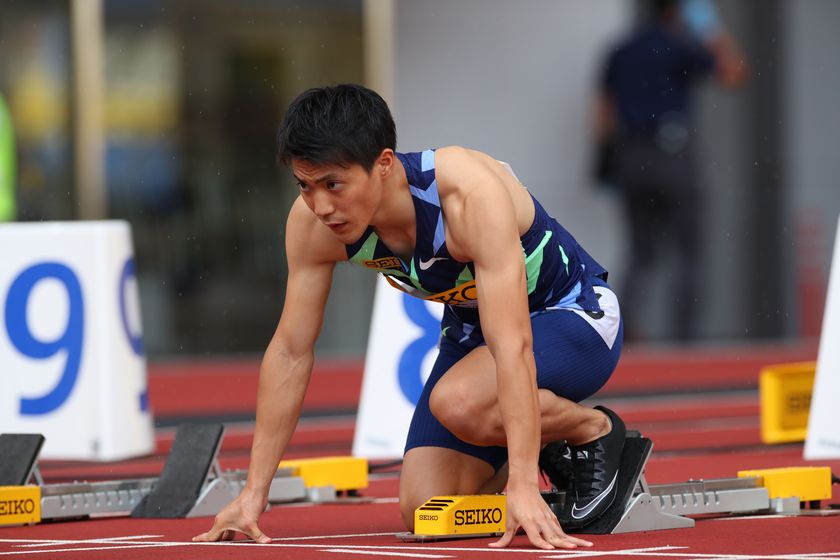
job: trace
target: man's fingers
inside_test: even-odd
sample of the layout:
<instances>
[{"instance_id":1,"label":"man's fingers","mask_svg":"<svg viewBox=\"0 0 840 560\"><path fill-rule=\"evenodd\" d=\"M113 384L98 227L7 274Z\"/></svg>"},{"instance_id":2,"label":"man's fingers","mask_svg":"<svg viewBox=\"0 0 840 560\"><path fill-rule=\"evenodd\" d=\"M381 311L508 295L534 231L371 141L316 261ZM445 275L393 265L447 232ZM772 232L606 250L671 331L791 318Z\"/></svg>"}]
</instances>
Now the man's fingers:
<instances>
[{"instance_id":1,"label":"man's fingers","mask_svg":"<svg viewBox=\"0 0 840 560\"><path fill-rule=\"evenodd\" d=\"M523 524L522 526L526 533L531 543L538 548L549 550L555 548L554 545L544 538L545 531L546 530L538 525L530 524Z\"/></svg>"},{"instance_id":2,"label":"man's fingers","mask_svg":"<svg viewBox=\"0 0 840 560\"><path fill-rule=\"evenodd\" d=\"M586 547L592 546L591 542L567 534L563 532L559 525L551 524L547 529L543 531L543 536L554 546L568 549L575 548L579 546Z\"/></svg>"},{"instance_id":3,"label":"man's fingers","mask_svg":"<svg viewBox=\"0 0 840 560\"><path fill-rule=\"evenodd\" d=\"M490 547L495 548L504 548L508 546L511 542L515 534L517 527L512 529L508 529L499 540L489 544Z\"/></svg>"},{"instance_id":4,"label":"man's fingers","mask_svg":"<svg viewBox=\"0 0 840 560\"><path fill-rule=\"evenodd\" d=\"M592 542L569 535L565 535L565 538L578 546L589 547L593 546Z\"/></svg>"},{"instance_id":5,"label":"man's fingers","mask_svg":"<svg viewBox=\"0 0 840 560\"><path fill-rule=\"evenodd\" d=\"M191 539L195 542L214 542L218 540L222 532L214 526L213 528L206 532L196 536Z\"/></svg>"},{"instance_id":6,"label":"man's fingers","mask_svg":"<svg viewBox=\"0 0 840 560\"><path fill-rule=\"evenodd\" d=\"M247 533L254 541L262 544L266 544L271 542L271 538L264 534L262 532L256 524L249 526Z\"/></svg>"},{"instance_id":7,"label":"man's fingers","mask_svg":"<svg viewBox=\"0 0 840 560\"><path fill-rule=\"evenodd\" d=\"M205 542L228 541L234 540L236 531L242 532L256 542L263 544L269 543L273 539L262 533L258 526L254 525L244 529L218 528L214 527L211 530L196 536L191 539L195 542Z\"/></svg>"}]
</instances>

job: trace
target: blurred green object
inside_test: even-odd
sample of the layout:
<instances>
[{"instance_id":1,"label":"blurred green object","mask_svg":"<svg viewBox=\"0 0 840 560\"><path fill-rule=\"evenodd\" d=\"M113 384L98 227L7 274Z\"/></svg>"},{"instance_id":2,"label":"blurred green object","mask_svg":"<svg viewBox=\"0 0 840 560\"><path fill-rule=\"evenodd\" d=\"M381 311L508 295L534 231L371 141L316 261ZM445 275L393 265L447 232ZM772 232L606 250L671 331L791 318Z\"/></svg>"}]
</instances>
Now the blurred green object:
<instances>
[{"instance_id":1,"label":"blurred green object","mask_svg":"<svg viewBox=\"0 0 840 560\"><path fill-rule=\"evenodd\" d=\"M3 96L0 93L0 222L13 221L16 213L15 198L15 136L10 112Z\"/></svg>"}]
</instances>

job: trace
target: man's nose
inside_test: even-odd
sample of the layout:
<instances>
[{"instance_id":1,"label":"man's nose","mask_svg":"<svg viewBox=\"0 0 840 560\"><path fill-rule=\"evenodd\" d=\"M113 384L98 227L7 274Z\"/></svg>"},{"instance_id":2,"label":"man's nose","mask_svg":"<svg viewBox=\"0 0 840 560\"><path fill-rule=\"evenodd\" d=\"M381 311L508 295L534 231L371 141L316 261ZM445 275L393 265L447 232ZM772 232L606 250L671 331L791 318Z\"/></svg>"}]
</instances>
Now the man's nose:
<instances>
[{"instance_id":1,"label":"man's nose","mask_svg":"<svg viewBox=\"0 0 840 560\"><path fill-rule=\"evenodd\" d=\"M326 218L334 212L334 206L327 193L323 192L316 192L313 196L313 212L320 218Z\"/></svg>"}]
</instances>

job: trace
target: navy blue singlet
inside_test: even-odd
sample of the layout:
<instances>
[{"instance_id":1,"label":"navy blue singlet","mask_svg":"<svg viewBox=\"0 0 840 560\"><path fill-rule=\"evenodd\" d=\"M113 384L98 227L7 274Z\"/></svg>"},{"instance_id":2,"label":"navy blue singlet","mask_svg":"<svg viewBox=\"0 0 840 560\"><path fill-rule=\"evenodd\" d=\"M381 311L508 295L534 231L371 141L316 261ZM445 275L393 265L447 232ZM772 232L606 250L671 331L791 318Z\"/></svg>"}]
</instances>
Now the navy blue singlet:
<instances>
[{"instance_id":1,"label":"navy blue singlet","mask_svg":"<svg viewBox=\"0 0 840 560\"><path fill-rule=\"evenodd\" d=\"M382 273L391 285L413 296L446 304L441 326L443 336L468 347L482 343L476 296L474 263L454 260L447 250L443 215L435 177L435 151L430 149L422 152L396 154L405 169L415 209L416 221L416 240L414 255L407 261L394 254L378 237L371 226L356 243L346 246L349 261ZM598 313L600 309L591 278L606 280L607 273L543 207L534 198L535 216L530 228L521 238L526 270L529 307L532 314L554 306Z\"/></svg>"}]
</instances>

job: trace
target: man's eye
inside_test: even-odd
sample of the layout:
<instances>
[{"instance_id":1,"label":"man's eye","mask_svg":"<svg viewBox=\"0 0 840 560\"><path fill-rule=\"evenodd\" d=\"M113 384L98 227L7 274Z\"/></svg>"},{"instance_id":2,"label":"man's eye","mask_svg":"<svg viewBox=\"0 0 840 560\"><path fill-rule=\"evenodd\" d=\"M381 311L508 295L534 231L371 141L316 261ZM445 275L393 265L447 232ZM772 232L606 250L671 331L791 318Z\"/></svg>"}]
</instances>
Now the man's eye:
<instances>
[{"instance_id":1,"label":"man's eye","mask_svg":"<svg viewBox=\"0 0 840 560\"><path fill-rule=\"evenodd\" d=\"M299 182L298 185L299 189L302 191L308 191L308 187L304 184Z\"/></svg>"},{"instance_id":2,"label":"man's eye","mask_svg":"<svg viewBox=\"0 0 840 560\"><path fill-rule=\"evenodd\" d=\"M341 183L333 182L328 182L326 185L327 189L330 190L335 190L340 184Z\"/></svg>"}]
</instances>

